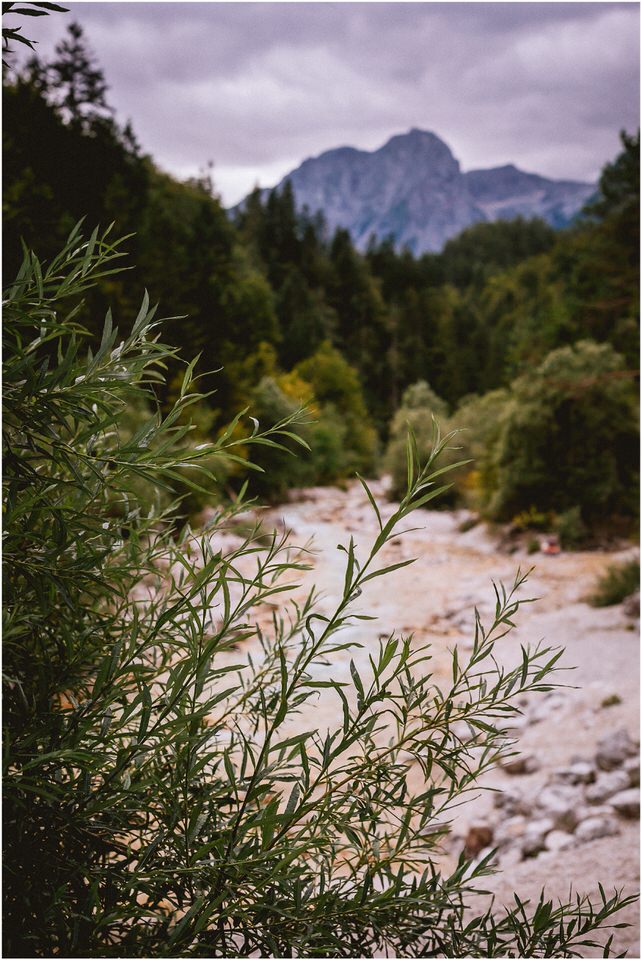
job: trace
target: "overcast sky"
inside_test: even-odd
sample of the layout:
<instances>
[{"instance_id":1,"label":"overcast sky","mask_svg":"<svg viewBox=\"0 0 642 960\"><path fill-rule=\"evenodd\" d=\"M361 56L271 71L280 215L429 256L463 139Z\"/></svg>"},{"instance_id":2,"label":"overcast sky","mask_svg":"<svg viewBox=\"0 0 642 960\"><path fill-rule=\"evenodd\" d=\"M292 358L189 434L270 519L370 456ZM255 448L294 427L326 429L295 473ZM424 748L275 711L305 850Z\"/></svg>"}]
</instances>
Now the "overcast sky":
<instances>
[{"instance_id":1,"label":"overcast sky","mask_svg":"<svg viewBox=\"0 0 642 960\"><path fill-rule=\"evenodd\" d=\"M343 144L372 149L413 126L434 131L449 144L464 170L512 162L527 170L555 177L595 180L602 165L617 153L619 129L636 130L639 124L639 7L637 3L316 3L70 2L70 12L27 21L45 59L71 19L80 21L110 85L110 99L121 119L131 118L142 147L164 168L183 178L195 174L212 159L216 186L227 206L237 202L257 183L270 187L305 158Z\"/></svg>"}]
</instances>

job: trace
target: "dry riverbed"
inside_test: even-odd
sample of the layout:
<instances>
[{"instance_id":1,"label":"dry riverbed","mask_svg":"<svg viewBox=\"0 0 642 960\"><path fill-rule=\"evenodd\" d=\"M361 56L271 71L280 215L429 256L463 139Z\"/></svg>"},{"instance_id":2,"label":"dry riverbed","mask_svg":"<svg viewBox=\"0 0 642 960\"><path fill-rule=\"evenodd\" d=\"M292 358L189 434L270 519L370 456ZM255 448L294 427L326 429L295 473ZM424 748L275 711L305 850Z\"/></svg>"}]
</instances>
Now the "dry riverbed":
<instances>
[{"instance_id":1,"label":"dry riverbed","mask_svg":"<svg viewBox=\"0 0 642 960\"><path fill-rule=\"evenodd\" d=\"M524 551L508 554L482 524L460 533L464 512L418 511L404 525L418 527L386 547L382 559L390 563L416 556L418 562L367 585L358 608L378 618L376 622L361 622L349 628L351 637L364 645L333 663L333 677L348 680L350 656L367 672L367 659L380 634L402 632L433 644L435 680L448 680L451 648L457 643L462 656L470 649L474 606L488 617L494 607L493 580L511 584L518 568L536 566L521 594L540 599L519 609L517 629L501 642L506 664L519 659L519 644L539 641L566 648L560 665L574 669L558 678L572 687L530 697L517 724L521 757L513 769L492 771L483 784L503 790L504 802L493 792L480 792L457 813L446 855L454 860L466 843L471 852L498 845L500 873L484 882L484 888L495 892L499 902L511 903L514 889L523 897L537 897L543 885L550 897L567 899L570 886L581 893L595 893L598 881L634 894L639 888L639 812L636 789L639 784L639 623L622 605L594 610L584 599L608 564L634 556L634 549L527 556ZM313 540L312 566L294 595L300 598L313 584L322 592L321 611L330 612L341 594L345 555L336 550L352 536L362 557L377 534L377 522L360 485L353 483L347 489L317 488L300 491L292 501L264 513L265 525L289 529L297 545ZM630 906L623 917L633 926L616 932L615 945L638 957L638 908ZM333 724L337 706L328 698L314 709L314 726L321 730ZM385 503L383 483L372 485L378 503Z\"/></svg>"}]
</instances>

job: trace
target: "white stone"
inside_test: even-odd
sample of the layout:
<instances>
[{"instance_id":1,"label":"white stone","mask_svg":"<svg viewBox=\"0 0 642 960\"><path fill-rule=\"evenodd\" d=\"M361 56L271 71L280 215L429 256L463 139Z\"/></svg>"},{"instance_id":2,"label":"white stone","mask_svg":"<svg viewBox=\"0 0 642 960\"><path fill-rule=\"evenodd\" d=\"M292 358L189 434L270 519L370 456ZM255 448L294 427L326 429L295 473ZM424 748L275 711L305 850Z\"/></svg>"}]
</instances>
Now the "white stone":
<instances>
[{"instance_id":1,"label":"white stone","mask_svg":"<svg viewBox=\"0 0 642 960\"><path fill-rule=\"evenodd\" d=\"M557 781L573 785L580 784L591 784L596 778L596 773L595 768L591 763L580 761L576 761L567 767L556 770L554 776Z\"/></svg>"},{"instance_id":2,"label":"white stone","mask_svg":"<svg viewBox=\"0 0 642 960\"><path fill-rule=\"evenodd\" d=\"M514 844L507 847L503 850L499 859L499 866L502 871L517 864L522 861L523 857L522 848L518 845Z\"/></svg>"},{"instance_id":3,"label":"white stone","mask_svg":"<svg viewBox=\"0 0 642 960\"><path fill-rule=\"evenodd\" d=\"M580 823L575 832L575 836L580 842L585 842L613 835L619 834L620 829L616 819L607 817L591 817Z\"/></svg>"},{"instance_id":4,"label":"white stone","mask_svg":"<svg viewBox=\"0 0 642 960\"><path fill-rule=\"evenodd\" d=\"M541 790L536 799L536 807L543 811L545 815L553 819L555 827L569 831L573 830L577 822L577 809L582 803L582 793L577 787L566 784L550 784Z\"/></svg>"},{"instance_id":5,"label":"white stone","mask_svg":"<svg viewBox=\"0 0 642 960\"><path fill-rule=\"evenodd\" d=\"M625 729L620 730L606 736L599 741L596 756L597 765L603 770L611 770L623 764L627 758L638 754L638 749Z\"/></svg>"},{"instance_id":6,"label":"white stone","mask_svg":"<svg viewBox=\"0 0 642 960\"><path fill-rule=\"evenodd\" d=\"M520 814L528 817L532 811L532 805L520 792L504 791L495 793L494 802L495 807L502 809L506 816L512 816Z\"/></svg>"},{"instance_id":7,"label":"white stone","mask_svg":"<svg viewBox=\"0 0 642 960\"><path fill-rule=\"evenodd\" d=\"M529 754L524 754L507 760L501 764L501 768L509 775L525 775L535 772L540 768L540 764L536 757Z\"/></svg>"},{"instance_id":8,"label":"white stone","mask_svg":"<svg viewBox=\"0 0 642 960\"><path fill-rule=\"evenodd\" d=\"M573 844L573 839L572 835L566 832L558 830L553 830L546 836L545 843L546 849L555 852L565 849Z\"/></svg>"},{"instance_id":9,"label":"white stone","mask_svg":"<svg viewBox=\"0 0 642 960\"><path fill-rule=\"evenodd\" d=\"M639 755L630 758L624 762L624 767L629 779L629 785L632 787L639 787L640 783L640 759Z\"/></svg>"},{"instance_id":10,"label":"white stone","mask_svg":"<svg viewBox=\"0 0 642 960\"><path fill-rule=\"evenodd\" d=\"M526 729L531 719L518 715L517 715L500 721L496 723L496 728L499 730L511 735L523 733Z\"/></svg>"},{"instance_id":11,"label":"white stone","mask_svg":"<svg viewBox=\"0 0 642 960\"><path fill-rule=\"evenodd\" d=\"M550 818L543 818L529 823L521 841L521 847L522 851L525 856L534 856L544 849L547 834L553 830L555 826L554 821Z\"/></svg>"},{"instance_id":12,"label":"white stone","mask_svg":"<svg viewBox=\"0 0 642 960\"><path fill-rule=\"evenodd\" d=\"M640 793L639 789L632 788L619 792L610 798L610 802L618 814L629 819L639 819L640 811Z\"/></svg>"},{"instance_id":13,"label":"white stone","mask_svg":"<svg viewBox=\"0 0 642 960\"><path fill-rule=\"evenodd\" d=\"M509 818L499 824L495 831L495 841L498 846L507 845L522 836L526 830L528 822L524 816L520 815L516 815Z\"/></svg>"},{"instance_id":14,"label":"white stone","mask_svg":"<svg viewBox=\"0 0 642 960\"><path fill-rule=\"evenodd\" d=\"M577 810L578 823L590 818L599 817L614 817L616 810L609 804L594 804L592 805L582 805Z\"/></svg>"},{"instance_id":15,"label":"white stone","mask_svg":"<svg viewBox=\"0 0 642 960\"><path fill-rule=\"evenodd\" d=\"M529 712L528 718L532 723L536 723L547 720L550 720L552 715L561 709L565 704L565 699L563 695L551 693L547 697L540 701L536 702Z\"/></svg>"},{"instance_id":16,"label":"white stone","mask_svg":"<svg viewBox=\"0 0 642 960\"><path fill-rule=\"evenodd\" d=\"M617 793L628 788L630 783L628 774L623 770L615 770L600 773L595 783L588 786L585 795L588 803L601 803Z\"/></svg>"}]
</instances>

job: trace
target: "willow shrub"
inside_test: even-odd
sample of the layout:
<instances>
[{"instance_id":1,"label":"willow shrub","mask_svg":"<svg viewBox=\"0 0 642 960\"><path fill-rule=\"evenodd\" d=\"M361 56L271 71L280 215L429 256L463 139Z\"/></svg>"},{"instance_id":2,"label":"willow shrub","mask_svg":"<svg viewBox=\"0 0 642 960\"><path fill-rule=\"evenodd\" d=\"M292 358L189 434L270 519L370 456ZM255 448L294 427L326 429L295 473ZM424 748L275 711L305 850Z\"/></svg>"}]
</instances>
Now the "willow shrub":
<instances>
[{"instance_id":1,"label":"willow shrub","mask_svg":"<svg viewBox=\"0 0 642 960\"><path fill-rule=\"evenodd\" d=\"M29 252L5 298L4 455L5 460L4 929L6 956L372 956L386 950L402 956L568 956L583 950L626 900L617 893L596 902L516 904L500 912L463 910L467 890L489 869L489 858L440 873L439 850L450 812L487 767L512 749L501 726L525 691L548 689L558 652L541 646L526 650L514 669L501 669L492 654L518 612L520 576L508 592L498 587L495 617L486 627L477 616L473 650L465 661L453 654L451 681L442 691L431 677L429 648L400 635L373 641L365 670L350 664L350 681L333 679L326 666L358 645L341 629L367 616L354 607L364 584L389 572L379 554L411 512L442 493L434 460L447 443L436 438L427 461L419 465L411 437L408 448L408 486L390 519L384 520L364 483L380 532L363 551L351 540L343 548L344 587L333 613L321 614L312 594L298 604L286 597L302 561L285 536L253 530L225 551L220 533L243 507L242 496L197 537L187 527L175 534L176 503L138 506L140 484L169 493L175 481L205 489L212 480L203 464L214 455L234 462L236 443L272 446L292 439L293 418L237 441L234 423L215 443L189 448L184 411L200 400L189 364L174 407L163 419L155 410L153 391L174 351L162 344L146 297L130 334L120 340L108 316L101 344L94 353L82 346L87 332L75 320L79 295L114 266L119 247L94 234L86 243L75 230L62 254L46 268ZM336 723L319 730L314 707L319 694L337 700ZM138 430L119 433L120 416L135 401L142 414ZM421 772L423 787L409 788L410 768Z\"/></svg>"}]
</instances>

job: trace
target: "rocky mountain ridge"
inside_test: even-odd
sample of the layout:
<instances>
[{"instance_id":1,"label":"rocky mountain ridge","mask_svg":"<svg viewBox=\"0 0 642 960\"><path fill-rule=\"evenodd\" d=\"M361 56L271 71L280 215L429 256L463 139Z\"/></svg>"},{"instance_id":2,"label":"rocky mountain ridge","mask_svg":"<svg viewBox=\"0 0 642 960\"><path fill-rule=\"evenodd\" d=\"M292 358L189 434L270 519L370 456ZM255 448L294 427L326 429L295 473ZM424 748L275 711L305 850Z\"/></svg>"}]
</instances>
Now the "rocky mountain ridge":
<instances>
[{"instance_id":1,"label":"rocky mountain ridge","mask_svg":"<svg viewBox=\"0 0 642 960\"><path fill-rule=\"evenodd\" d=\"M567 225L596 190L595 185L571 180L554 180L522 171L513 165L463 172L448 145L434 133L414 128L407 133L394 136L380 148L371 152L350 147L340 147L306 160L279 183L278 188L290 180L298 208L306 207L312 212L323 211L331 234L338 226L349 230L355 245L363 251L373 234L379 239L392 235L398 249L406 247L416 254L440 251L447 240L474 223L504 219L540 217L557 228Z\"/></svg>"}]
</instances>

